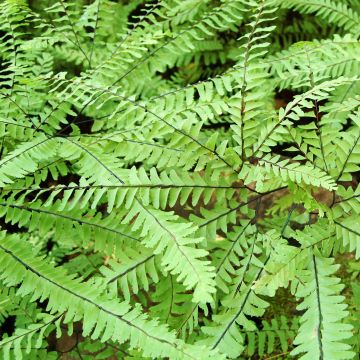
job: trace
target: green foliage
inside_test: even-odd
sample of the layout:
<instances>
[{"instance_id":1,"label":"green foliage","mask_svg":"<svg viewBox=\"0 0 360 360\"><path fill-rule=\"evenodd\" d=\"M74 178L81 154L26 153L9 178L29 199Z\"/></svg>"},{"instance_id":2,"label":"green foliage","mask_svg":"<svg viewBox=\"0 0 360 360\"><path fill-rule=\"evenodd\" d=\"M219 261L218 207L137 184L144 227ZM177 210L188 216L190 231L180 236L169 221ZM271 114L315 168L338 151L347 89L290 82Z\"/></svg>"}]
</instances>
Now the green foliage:
<instances>
[{"instance_id":1,"label":"green foliage","mask_svg":"<svg viewBox=\"0 0 360 360\"><path fill-rule=\"evenodd\" d=\"M310 269L311 273L308 282L304 283L303 287L298 290L297 295L305 299L298 307L299 310L306 310L300 321L301 323L298 336L295 338L294 343L299 346L291 353L294 355L305 352L301 359L325 358L340 359L349 359L353 358L353 352L349 351L350 345L342 343L346 339L351 338L352 334L352 326L349 324L342 324L341 321L347 316L347 312L345 311L344 296L338 296L343 287L339 278L331 277L336 270L337 266L332 263L332 259L327 259L319 257L313 254Z\"/></svg>"},{"instance_id":2,"label":"green foliage","mask_svg":"<svg viewBox=\"0 0 360 360\"><path fill-rule=\"evenodd\" d=\"M220 0L161 0L157 2L96 0L3 0L0 4L0 334L0 357L6 359L54 359L65 356L82 359L204 359L291 358L328 360L356 358L360 348L359 304L360 212L359 162L360 158L360 4L358 0Z\"/></svg>"}]
</instances>

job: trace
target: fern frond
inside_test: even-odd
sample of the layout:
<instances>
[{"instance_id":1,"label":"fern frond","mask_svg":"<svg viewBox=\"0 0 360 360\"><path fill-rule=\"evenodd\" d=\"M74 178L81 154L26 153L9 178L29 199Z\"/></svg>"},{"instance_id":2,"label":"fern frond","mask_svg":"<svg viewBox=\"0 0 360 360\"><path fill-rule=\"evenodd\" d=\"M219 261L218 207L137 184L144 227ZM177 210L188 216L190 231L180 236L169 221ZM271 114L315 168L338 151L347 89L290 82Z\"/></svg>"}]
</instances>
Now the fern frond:
<instances>
[{"instance_id":1,"label":"fern frond","mask_svg":"<svg viewBox=\"0 0 360 360\"><path fill-rule=\"evenodd\" d=\"M281 350L283 353L287 353L289 348L289 340L293 339L295 334L298 329L298 320L296 317L291 320L283 316L272 319L271 322L263 320L261 328L252 332L246 332L247 342L249 344L246 353L248 356L252 356L257 353L260 356L269 355Z\"/></svg>"},{"instance_id":2,"label":"fern frond","mask_svg":"<svg viewBox=\"0 0 360 360\"><path fill-rule=\"evenodd\" d=\"M360 66L358 59L359 45L359 41L349 34L342 37L338 35L334 35L333 39L327 39L320 41L310 41L295 43L289 48L269 57L267 60L275 81L280 88L295 88L301 86L309 80L309 66L314 76L317 80L322 78L333 79L343 76L351 76L353 70ZM341 53L341 58L338 57Z\"/></svg>"},{"instance_id":3,"label":"fern frond","mask_svg":"<svg viewBox=\"0 0 360 360\"><path fill-rule=\"evenodd\" d=\"M273 158L267 155L259 160L259 164L263 166L266 170L273 173L275 177L280 177L284 181L292 181L298 184L303 184L312 185L318 187L322 187L331 191L336 189L336 184L334 180L328 175L323 171L317 168L307 165L303 165L296 163L292 163L287 159L279 161L281 157L277 156Z\"/></svg>"},{"instance_id":4,"label":"fern frond","mask_svg":"<svg viewBox=\"0 0 360 360\"><path fill-rule=\"evenodd\" d=\"M262 273L264 264L260 258L254 245L257 242L261 243L262 236L257 233L253 236L252 242L249 246L248 250L241 262L241 266L232 282L232 292L224 298L222 302L225 311L219 312L213 316L213 326L207 326L202 328L203 332L209 336L204 343L211 344L212 349L220 349L221 352L226 354L231 358L236 358L244 349L244 344L245 336L239 331L238 324L247 331L252 331L256 329L255 324L248 318L252 316L261 316L269 304L255 293L252 288L253 284L258 280ZM265 258L265 265L267 261Z\"/></svg>"},{"instance_id":5,"label":"fern frond","mask_svg":"<svg viewBox=\"0 0 360 360\"><path fill-rule=\"evenodd\" d=\"M155 255L150 251L146 249L129 249L126 253L122 252L121 259L121 263L119 263L114 260L110 259L107 265L100 268L100 272L101 272L107 285L112 287L112 285L117 283L124 294L125 299L129 301L130 299L130 286L133 293L138 294L140 283L142 288L147 291L149 290L149 277L155 284L159 280L155 264ZM116 290L117 286L114 287Z\"/></svg>"},{"instance_id":6,"label":"fern frond","mask_svg":"<svg viewBox=\"0 0 360 360\"><path fill-rule=\"evenodd\" d=\"M40 323L30 325L25 329L17 329L15 334L1 341L0 342L0 347L3 358L7 360L11 359L10 354L14 354L15 358L20 359L24 359L24 353L28 355L33 348L38 349L43 346L43 339L48 332L49 334L49 328L51 328L54 323L57 323L57 328L61 319L64 314L57 315L55 316L47 314L41 314L42 319ZM26 346L25 351L23 351L23 346L25 342ZM38 339L32 339L35 335Z\"/></svg>"},{"instance_id":7,"label":"fern frond","mask_svg":"<svg viewBox=\"0 0 360 360\"><path fill-rule=\"evenodd\" d=\"M263 128L259 136L257 143L254 147L253 152L253 156L263 152L269 152L272 145L282 139L282 135L281 134L287 131L283 128L288 125L291 126L292 124L290 120L298 121L302 115L304 117L304 110L307 109L312 108L312 104L311 100L315 100L320 101L338 86L351 81L349 79L343 78L333 80L325 81L309 90L301 95L296 95L293 101L287 104L286 109L280 108L279 111L279 116L277 121L270 120Z\"/></svg>"},{"instance_id":8,"label":"fern frond","mask_svg":"<svg viewBox=\"0 0 360 360\"><path fill-rule=\"evenodd\" d=\"M46 160L48 160L55 156L57 148L56 140L50 139L40 134L36 139L31 142L24 143L19 146L0 161L0 186L6 186L4 185L13 183L15 178L22 178L38 169L39 165Z\"/></svg>"},{"instance_id":9,"label":"fern frond","mask_svg":"<svg viewBox=\"0 0 360 360\"><path fill-rule=\"evenodd\" d=\"M359 13L354 9L341 1L337 2L332 0L288 0L280 2L283 7L290 7L305 13L314 13L318 16L352 33L356 36L360 36L360 20Z\"/></svg>"},{"instance_id":10,"label":"fern frond","mask_svg":"<svg viewBox=\"0 0 360 360\"><path fill-rule=\"evenodd\" d=\"M166 328L154 320L148 320L146 316L140 312L139 308L130 309L127 303L120 303L103 298L98 295L95 289L66 274L63 269L53 267L44 263L41 258L35 258L24 242L18 237L8 236L3 232L0 245L1 260L4 265L1 277L7 286L20 285L18 294L22 296L32 293L32 299L49 299L47 309L53 313L61 313L66 312L64 319L65 323L79 319L83 319L83 336L90 334L93 339L101 338L102 342L110 339L120 343L130 340L132 346L142 349L144 356L155 357L167 356L174 359L183 359L210 358L214 356L204 348L184 344L175 338L173 333L168 332ZM13 270L24 268L25 272ZM116 328L121 328L121 333L117 332ZM31 286L35 283L36 287Z\"/></svg>"},{"instance_id":11,"label":"fern frond","mask_svg":"<svg viewBox=\"0 0 360 360\"><path fill-rule=\"evenodd\" d=\"M154 315L158 317L170 326L170 328L175 329L180 336L185 339L187 338L197 329L202 310L206 315L208 312L208 308L202 304L199 303L195 304L191 301L191 295L187 293L185 287L181 284L177 283L175 278L170 275L160 281L155 292L152 297L152 301L156 304L152 308ZM170 293L170 296L166 296L166 301L164 301L164 295Z\"/></svg>"},{"instance_id":12,"label":"fern frond","mask_svg":"<svg viewBox=\"0 0 360 360\"><path fill-rule=\"evenodd\" d=\"M355 252L355 256L357 259L360 258L360 234L359 217L353 216L355 217L349 217L345 220L341 221L335 220L336 228L336 233L337 237L342 243L344 247L348 249L348 251Z\"/></svg>"},{"instance_id":13,"label":"fern frond","mask_svg":"<svg viewBox=\"0 0 360 360\"><path fill-rule=\"evenodd\" d=\"M311 274L299 294L304 299L297 309L306 311L300 322L299 332L293 343L298 346L292 351L292 355L301 355L300 359L313 359L313 357L327 359L351 359L354 355L346 341L352 336L352 326L342 322L347 315L346 306L343 302L344 298L340 293L343 287L339 279L333 276L338 266L335 265L333 259L329 259L313 254L310 264Z\"/></svg>"},{"instance_id":14,"label":"fern frond","mask_svg":"<svg viewBox=\"0 0 360 360\"><path fill-rule=\"evenodd\" d=\"M10 202L4 202L0 204L2 209L1 214L5 216L5 222L10 222L13 224L17 224L21 227L27 227L29 231L38 230L43 237L49 231L55 230L55 235L59 241L69 244L75 244L85 246L94 241L95 249L103 251L111 254L120 250L122 242L128 240L138 242L137 232L133 235L129 234L130 230L128 226L119 224L114 221L118 214L114 213L107 217L103 218L100 213L72 211L59 211L60 203L55 203L53 207L48 208L44 208L42 203L38 201L31 204L31 206L14 204Z\"/></svg>"},{"instance_id":15,"label":"fern frond","mask_svg":"<svg viewBox=\"0 0 360 360\"><path fill-rule=\"evenodd\" d=\"M213 178L202 176L198 173L191 174L187 173L180 173L172 170L168 173L165 171L159 174L154 167L150 169L149 174L143 169L137 170L133 167L130 171L121 169L119 172L125 183L118 185L109 185L103 184L90 185L86 179L80 178L79 185L71 183L68 185L60 185L48 188L44 187L22 188L4 188L4 191L21 192L27 190L27 195L31 194L37 197L51 193L44 205L48 207L57 199L57 195L63 191L64 195L60 201L62 209L84 208L90 204L90 208L95 209L99 203L106 200L107 206L107 212L110 213L115 208L121 208L124 204L126 208L130 208L135 200L135 195L141 198L145 206L151 204L156 208L165 209L167 206L174 207L178 201L182 205L191 200L192 206L196 206L202 200L206 206L213 196L217 195L230 200L237 191L245 187L231 182L237 178L230 176L226 179L224 185L218 186Z\"/></svg>"}]
</instances>

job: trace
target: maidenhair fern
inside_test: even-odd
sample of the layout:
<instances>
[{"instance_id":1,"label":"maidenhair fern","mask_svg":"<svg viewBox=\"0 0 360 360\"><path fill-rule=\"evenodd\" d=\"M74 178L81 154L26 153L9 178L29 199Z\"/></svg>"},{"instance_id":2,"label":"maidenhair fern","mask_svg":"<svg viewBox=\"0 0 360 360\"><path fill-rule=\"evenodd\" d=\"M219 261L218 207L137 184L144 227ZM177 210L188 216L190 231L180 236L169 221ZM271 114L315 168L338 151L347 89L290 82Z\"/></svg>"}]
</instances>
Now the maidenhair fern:
<instances>
[{"instance_id":1,"label":"maidenhair fern","mask_svg":"<svg viewBox=\"0 0 360 360\"><path fill-rule=\"evenodd\" d=\"M0 357L4 359L115 359L312 359L316 360L355 359L359 351L359 289L356 272L347 277L349 259L353 267L360 256L360 190L359 181L360 139L360 0L185 0L137 1L88 0L3 0L0 5L0 264Z\"/></svg>"}]
</instances>

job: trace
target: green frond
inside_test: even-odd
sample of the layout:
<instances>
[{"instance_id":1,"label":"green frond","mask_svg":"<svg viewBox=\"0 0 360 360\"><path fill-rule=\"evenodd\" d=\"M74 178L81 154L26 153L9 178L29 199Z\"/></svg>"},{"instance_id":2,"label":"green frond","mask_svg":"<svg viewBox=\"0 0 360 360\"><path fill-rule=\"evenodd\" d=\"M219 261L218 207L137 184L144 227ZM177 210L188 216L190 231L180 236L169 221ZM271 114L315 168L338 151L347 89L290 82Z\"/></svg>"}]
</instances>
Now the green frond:
<instances>
[{"instance_id":1,"label":"green frond","mask_svg":"<svg viewBox=\"0 0 360 360\"><path fill-rule=\"evenodd\" d=\"M344 303L344 297L339 294L344 286L340 283L340 279L333 276L338 267L331 258L327 259L317 255L313 255L309 267L311 273L298 295L304 299L302 303L298 306L298 310L305 310L305 314L300 320L300 325L299 332L293 343L298 346L292 351L292 355L301 355L300 359L311 359L315 358L332 359L352 359L354 355L346 341L352 336L352 326L343 322L347 315L346 306Z\"/></svg>"},{"instance_id":2,"label":"green frond","mask_svg":"<svg viewBox=\"0 0 360 360\"><path fill-rule=\"evenodd\" d=\"M41 314L41 322L34 324L29 325L26 329L17 329L14 335L4 339L0 343L0 347L3 358L7 360L11 359L10 354L14 354L16 359L23 359L25 353L27 359L32 349L41 349L43 346L43 340L45 336L49 333L49 328L53 327L52 325L56 324L58 333L59 336L61 334L61 330L59 330L59 323L61 320L63 315L62 314L55 316L47 314Z\"/></svg>"},{"instance_id":3,"label":"green frond","mask_svg":"<svg viewBox=\"0 0 360 360\"><path fill-rule=\"evenodd\" d=\"M247 331L253 331L257 328L254 323L250 318L254 316L258 317L262 315L269 304L254 292L253 286L262 274L264 263L261 259L260 246L263 239L257 231L253 236L252 240L248 245L248 250L244 255L237 270L230 287L232 291L222 299L222 309L212 317L213 325L203 327L202 330L208 337L203 343L210 345L212 349L218 349L231 358L235 358L243 352L245 337L239 329L239 326ZM265 258L265 265L267 261Z\"/></svg>"},{"instance_id":4,"label":"green frond","mask_svg":"<svg viewBox=\"0 0 360 360\"><path fill-rule=\"evenodd\" d=\"M0 203L1 214L5 216L5 223L11 222L13 225L18 224L19 227L25 227L30 231L37 229L43 237L47 232L54 231L54 235L58 241L70 245L80 245L85 247L94 242L94 248L110 254L116 253L121 250L121 245L124 241L139 242L138 233L131 235L129 226L118 224L113 220L119 215L114 213L109 216L104 217L99 213L79 211L59 211L60 203L58 202L53 206L48 208L44 207L40 201L31 203L31 206L13 204L9 202Z\"/></svg>"},{"instance_id":5,"label":"green frond","mask_svg":"<svg viewBox=\"0 0 360 360\"><path fill-rule=\"evenodd\" d=\"M259 160L259 164L262 165L267 172L271 172L274 176L279 177L285 182L289 180L300 185L302 184L311 185L318 187L322 187L326 189L331 191L336 189L336 184L334 180L323 171L314 167L307 165L302 165L294 162L292 163L287 159L279 161L281 156L277 156L274 158L268 155L267 155Z\"/></svg>"},{"instance_id":6,"label":"green frond","mask_svg":"<svg viewBox=\"0 0 360 360\"><path fill-rule=\"evenodd\" d=\"M345 188L344 186L339 186L337 192L337 193L340 198L336 201L333 203L337 205L334 209L340 209L341 213L347 214L351 214L352 212L356 214L360 213L359 212L358 208L360 200L360 187L358 186L354 189L350 187Z\"/></svg>"},{"instance_id":7,"label":"green frond","mask_svg":"<svg viewBox=\"0 0 360 360\"><path fill-rule=\"evenodd\" d=\"M155 255L150 251L146 249L133 249L131 248L127 250L122 249L121 259L121 263L119 263L114 260L110 259L107 265L100 268L100 271L104 277L104 282L116 292L117 287L119 287L128 301L130 300L130 287L133 293L137 294L139 290L139 287L149 292L149 277L152 282L157 283L159 280L155 263Z\"/></svg>"},{"instance_id":8,"label":"green frond","mask_svg":"<svg viewBox=\"0 0 360 360\"><path fill-rule=\"evenodd\" d=\"M213 349L218 349L230 358L236 358L245 350L245 335L239 330L238 325L239 325L247 331L252 331L256 329L255 324L247 317L260 317L264 312L266 308L269 304L256 295L251 289L249 285L245 287L236 298L227 299L224 304L229 310L223 313L219 313L213 316L213 326L205 327L202 330L208 337L205 343L209 345Z\"/></svg>"},{"instance_id":9,"label":"green frond","mask_svg":"<svg viewBox=\"0 0 360 360\"><path fill-rule=\"evenodd\" d=\"M208 252L203 249L195 248L194 245L201 242L201 238L197 238L195 234L197 228L190 223L180 222L178 216L174 215L169 212L164 212L154 209L148 207L146 211L142 211L143 207L142 203L136 203L123 220L125 224L132 222L131 227L134 232L141 228L141 234L145 246L153 248L156 255L162 252L161 259L161 264L164 270L169 272L174 275L178 275L178 280L183 282L187 289L194 288L193 302L212 302L212 295L215 291L214 270L209 261L204 259Z\"/></svg>"},{"instance_id":10,"label":"green frond","mask_svg":"<svg viewBox=\"0 0 360 360\"><path fill-rule=\"evenodd\" d=\"M342 28L346 31L350 32L358 37L360 34L360 17L358 11L354 7L354 9L343 2L339 1L327 0L286 0L281 2L281 6L290 7L305 13L312 13L337 26Z\"/></svg>"},{"instance_id":11,"label":"green frond","mask_svg":"<svg viewBox=\"0 0 360 360\"><path fill-rule=\"evenodd\" d=\"M284 126L291 126L292 124L291 120L298 121L301 117L305 115L304 109L311 109L313 105L312 100L320 101L338 86L350 82L350 79L343 78L339 78L334 80L325 81L320 84L313 87L303 94L295 96L293 101L289 102L285 108L280 108L279 110L278 119L274 120L269 120L267 124L263 127L253 151L253 156L255 156L262 152L269 152L271 146L282 140L282 134L287 133Z\"/></svg>"},{"instance_id":12,"label":"green frond","mask_svg":"<svg viewBox=\"0 0 360 360\"><path fill-rule=\"evenodd\" d=\"M17 293L22 296L32 294L32 301L39 299L43 300L48 299L47 309L53 313L61 314L65 312L64 321L65 323L78 319L83 319L83 336L90 334L93 339L101 338L101 342L110 340L122 343L129 340L132 347L141 348L145 356L154 357L162 357L167 356L173 359L196 359L200 358L208 359L214 356L203 347L185 345L175 338L174 333L168 332L167 328L161 325L155 320L148 320L146 316L140 312L139 308L130 309L128 304L110 301L105 297L100 297L95 289L65 273L62 268L54 268L33 255L24 241L19 238L2 233L0 246L1 260L3 264L1 279L8 286L20 285ZM122 332L115 331L119 324ZM25 272L20 270L25 268Z\"/></svg>"},{"instance_id":13,"label":"green frond","mask_svg":"<svg viewBox=\"0 0 360 360\"><path fill-rule=\"evenodd\" d=\"M216 281L219 288L226 293L230 292L227 285L232 283L232 276L236 274L236 269L241 266L247 256L260 253L261 249L257 246L252 238L256 231L255 227L251 225L251 220L243 223L241 227L236 227L234 232L228 234L226 241L219 239L221 252L219 251L215 254L216 258L214 262L216 265ZM213 245L216 246L216 241Z\"/></svg>"},{"instance_id":14,"label":"green frond","mask_svg":"<svg viewBox=\"0 0 360 360\"><path fill-rule=\"evenodd\" d=\"M231 175L226 179L224 185L218 186L216 181L211 178L202 177L197 172L192 176L188 173L181 173L171 170L169 174L165 171L159 174L154 167L150 169L149 174L143 169L136 170L134 167L128 171L120 170L121 179L126 183L118 185L109 185L102 177L103 184L90 185L86 178L81 178L78 185L74 183L47 188L38 187L28 188L7 188L6 191L14 190L19 191L29 190L26 193L38 196L50 194L45 204L46 208L55 202L58 198L58 194L62 192L65 194L61 199L61 209L84 208L90 204L90 208L95 209L100 203L107 202L107 212L111 213L114 208L120 208L125 205L126 208L130 208L135 200L135 196L141 198L145 206L152 204L156 208L165 209L167 206L174 207L178 201L182 205L191 201L192 206L196 206L202 198L205 205L209 203L212 197L216 195L231 199L237 190L245 188L231 181L237 179Z\"/></svg>"},{"instance_id":15,"label":"green frond","mask_svg":"<svg viewBox=\"0 0 360 360\"><path fill-rule=\"evenodd\" d=\"M281 287L287 288L291 282L291 288L295 290L299 283L299 279L306 277L307 273L306 269L309 261L309 246L297 247L291 246L283 239L274 236L272 240L273 244L271 248L271 255L265 267L265 271L255 284L254 289L257 293L266 295L275 296L276 290Z\"/></svg>"},{"instance_id":16,"label":"green frond","mask_svg":"<svg viewBox=\"0 0 360 360\"><path fill-rule=\"evenodd\" d=\"M248 347L245 353L249 356L253 356L256 352L259 356L269 355L279 350L286 354L289 350L289 339L292 339L298 329L298 320L296 317L291 320L283 316L279 318L274 318L270 322L263 320L262 323L262 328L254 331L246 332Z\"/></svg>"},{"instance_id":17,"label":"green frond","mask_svg":"<svg viewBox=\"0 0 360 360\"><path fill-rule=\"evenodd\" d=\"M353 70L359 68L358 54L359 48L359 40L348 34L344 36L334 35L333 39L326 39L319 41L318 40L296 43L287 49L270 56L269 55L268 64L274 79L281 88L295 88L301 84L306 83L309 79L310 68L316 79L329 78L334 79L343 76L351 76ZM341 53L341 59L338 58Z\"/></svg>"},{"instance_id":18,"label":"green frond","mask_svg":"<svg viewBox=\"0 0 360 360\"><path fill-rule=\"evenodd\" d=\"M13 183L15 178L22 178L29 174L34 172L38 169L40 164L45 162L45 160L50 160L55 157L57 148L56 140L50 139L45 136L39 135L36 139L30 142L23 143L11 152L0 161L0 186Z\"/></svg>"},{"instance_id":19,"label":"green frond","mask_svg":"<svg viewBox=\"0 0 360 360\"><path fill-rule=\"evenodd\" d=\"M201 311L208 313L208 308L202 304L198 303L194 304L191 300L191 295L188 294L184 286L176 282L176 278L170 275L163 279L161 279L151 300L156 304L152 308L153 314L169 325L173 329L183 338L185 338L193 333L198 328ZM164 301L165 294L170 294L170 296L166 296L166 300Z\"/></svg>"},{"instance_id":20,"label":"green frond","mask_svg":"<svg viewBox=\"0 0 360 360\"><path fill-rule=\"evenodd\" d=\"M359 216L352 216L354 217L349 217L345 220L341 221L335 221L336 233L337 237L348 251L354 252L357 259L360 259L360 233Z\"/></svg>"}]
</instances>

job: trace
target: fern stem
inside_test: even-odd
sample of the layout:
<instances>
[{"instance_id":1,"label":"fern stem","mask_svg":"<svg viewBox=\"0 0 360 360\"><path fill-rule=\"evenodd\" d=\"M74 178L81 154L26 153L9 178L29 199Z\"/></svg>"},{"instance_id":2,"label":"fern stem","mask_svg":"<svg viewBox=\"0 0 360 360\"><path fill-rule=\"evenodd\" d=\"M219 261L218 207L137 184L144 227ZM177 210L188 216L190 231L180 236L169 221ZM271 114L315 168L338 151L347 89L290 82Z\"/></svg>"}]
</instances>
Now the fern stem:
<instances>
[{"instance_id":1,"label":"fern stem","mask_svg":"<svg viewBox=\"0 0 360 360\"><path fill-rule=\"evenodd\" d=\"M22 191L26 190L33 191L46 191L69 190L79 190L83 189L85 190L106 188L110 189L121 188L135 188L166 189L190 188L211 189L243 189L246 187L242 185L232 185L228 186L214 185L198 185L196 184L192 185L158 184L122 184L120 185L83 185L85 186L77 185L71 186L61 185L49 187L36 187L2 188L2 191Z\"/></svg>"},{"instance_id":2,"label":"fern stem","mask_svg":"<svg viewBox=\"0 0 360 360\"><path fill-rule=\"evenodd\" d=\"M352 200L352 199L359 198L360 196L360 194L356 195L354 195L347 198L338 200L339 201L334 201L333 205L336 204Z\"/></svg>"},{"instance_id":3,"label":"fern stem","mask_svg":"<svg viewBox=\"0 0 360 360\"><path fill-rule=\"evenodd\" d=\"M91 63L92 59L95 42L95 39L98 27L99 13L101 0L98 0L97 8L96 13L96 18L95 23L94 34L92 39L92 43L89 58L89 67L91 70L92 66Z\"/></svg>"},{"instance_id":4,"label":"fern stem","mask_svg":"<svg viewBox=\"0 0 360 360\"><path fill-rule=\"evenodd\" d=\"M316 123L316 130L317 134L319 137L320 148L326 172L328 173L328 169L327 162L325 156L323 143L322 132L320 124L320 115L318 103L317 99L313 99L314 108L314 112L316 120L315 125ZM311 88L315 86L314 75L311 65L311 64L308 52L306 52L308 63L309 70L310 74L309 75Z\"/></svg>"},{"instance_id":5,"label":"fern stem","mask_svg":"<svg viewBox=\"0 0 360 360\"><path fill-rule=\"evenodd\" d=\"M33 129L33 127L26 125L15 123L8 121L4 120L0 120L0 123L8 124L11 125L24 128Z\"/></svg>"},{"instance_id":6,"label":"fern stem","mask_svg":"<svg viewBox=\"0 0 360 360\"><path fill-rule=\"evenodd\" d=\"M323 360L324 358L323 348L322 339L322 335L321 331L323 319L322 314L321 304L320 297L320 290L319 283L317 266L315 256L313 253L312 258L313 262L315 279L316 285L316 293L318 309L319 314L318 315L318 320L317 335L319 347L320 356L319 360Z\"/></svg>"}]
</instances>

